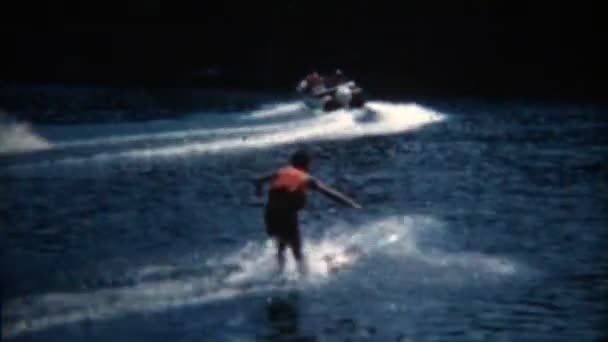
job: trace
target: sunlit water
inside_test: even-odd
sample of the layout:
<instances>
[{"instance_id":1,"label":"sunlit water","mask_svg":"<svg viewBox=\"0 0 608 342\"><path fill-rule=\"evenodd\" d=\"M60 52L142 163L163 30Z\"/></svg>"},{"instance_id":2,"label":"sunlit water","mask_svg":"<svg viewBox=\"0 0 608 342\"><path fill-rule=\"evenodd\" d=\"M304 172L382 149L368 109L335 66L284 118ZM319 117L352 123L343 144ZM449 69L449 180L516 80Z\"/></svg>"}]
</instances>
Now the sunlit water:
<instances>
[{"instance_id":1,"label":"sunlit water","mask_svg":"<svg viewBox=\"0 0 608 342\"><path fill-rule=\"evenodd\" d=\"M207 341L294 340L338 341L353 340L393 341L458 340L593 340L607 337L603 324L608 313L608 204L608 187L604 168L608 147L606 111L600 107L468 102L418 104L373 100L366 111L310 112L296 102L265 103L258 110L227 113L207 112L191 113L180 119L125 123L42 126L8 121L2 125L0 159L3 267L2 339L13 341ZM315 194L301 218L309 271L308 277L300 279L290 258L286 274L277 275L274 247L264 234L260 208L250 205L253 190L248 177L282 165L292 150L303 145L315 152L314 175L357 198L366 207L361 210L344 209ZM337 271L328 267L328 254L343 264ZM356 246L357 255L344 254L345 249Z\"/></svg>"}]
</instances>

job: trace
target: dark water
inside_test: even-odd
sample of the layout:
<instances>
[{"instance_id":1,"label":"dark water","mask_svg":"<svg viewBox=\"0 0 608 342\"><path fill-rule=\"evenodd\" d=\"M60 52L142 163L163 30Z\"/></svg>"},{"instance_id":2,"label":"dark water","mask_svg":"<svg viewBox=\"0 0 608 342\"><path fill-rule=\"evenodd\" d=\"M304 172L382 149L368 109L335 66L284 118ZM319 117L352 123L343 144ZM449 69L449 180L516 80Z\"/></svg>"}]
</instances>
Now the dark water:
<instances>
[{"instance_id":1,"label":"dark water","mask_svg":"<svg viewBox=\"0 0 608 342\"><path fill-rule=\"evenodd\" d=\"M549 340L586 341L608 339L608 252L608 185L606 163L608 148L608 113L605 108L584 105L464 102L414 104L376 101L371 106L380 114L374 122L352 121L354 113L310 114L294 103L267 104L259 111L201 112L177 120L77 125L3 125L0 206L2 212L2 338L8 341L400 341ZM260 208L248 205L253 190L246 177L281 165L296 146L309 146L316 154L313 174L357 198L365 207L361 210L345 209L315 194L301 218L311 274L299 282L292 263L283 278L276 278L273 249L263 232ZM335 274L328 271L321 257L355 244L365 253Z\"/></svg>"}]
</instances>

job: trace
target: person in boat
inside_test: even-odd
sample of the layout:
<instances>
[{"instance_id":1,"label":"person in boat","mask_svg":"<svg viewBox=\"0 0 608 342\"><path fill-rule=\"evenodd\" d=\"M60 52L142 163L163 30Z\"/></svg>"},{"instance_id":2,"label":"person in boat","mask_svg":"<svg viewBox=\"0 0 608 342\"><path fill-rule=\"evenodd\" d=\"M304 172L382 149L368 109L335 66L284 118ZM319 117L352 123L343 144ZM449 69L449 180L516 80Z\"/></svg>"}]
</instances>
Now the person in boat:
<instances>
[{"instance_id":1,"label":"person in boat","mask_svg":"<svg viewBox=\"0 0 608 342\"><path fill-rule=\"evenodd\" d=\"M344 194L326 185L310 174L311 157L305 150L298 150L290 157L290 165L282 167L275 171L252 179L255 186L256 196L261 197L263 183L270 182L264 213L265 228L268 235L275 240L277 248L277 257L279 269L282 273L285 263L284 253L286 248L290 248L297 263L299 272L304 275L307 270L306 263L303 257L301 236L298 221L298 212L305 207L306 195L309 190L315 190L337 202L355 208L361 208L360 204Z\"/></svg>"},{"instance_id":2,"label":"person in boat","mask_svg":"<svg viewBox=\"0 0 608 342\"><path fill-rule=\"evenodd\" d=\"M306 92L313 96L322 92L326 89L325 82L322 76L321 76L315 71L306 76L304 80L301 81L297 88L299 92Z\"/></svg>"},{"instance_id":3,"label":"person in boat","mask_svg":"<svg viewBox=\"0 0 608 342\"><path fill-rule=\"evenodd\" d=\"M348 82L348 80L344 74L341 69L336 69L333 75L328 78L326 82L326 87L328 88L332 88L344 83Z\"/></svg>"}]
</instances>

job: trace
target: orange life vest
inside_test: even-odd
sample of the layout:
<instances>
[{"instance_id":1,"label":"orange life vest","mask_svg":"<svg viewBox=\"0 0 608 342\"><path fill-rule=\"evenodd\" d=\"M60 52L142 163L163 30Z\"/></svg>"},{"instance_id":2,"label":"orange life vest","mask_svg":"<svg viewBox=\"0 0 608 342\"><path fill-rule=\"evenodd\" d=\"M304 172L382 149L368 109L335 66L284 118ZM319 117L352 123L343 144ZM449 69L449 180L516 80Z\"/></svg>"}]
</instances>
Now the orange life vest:
<instances>
[{"instance_id":1,"label":"orange life vest","mask_svg":"<svg viewBox=\"0 0 608 342\"><path fill-rule=\"evenodd\" d=\"M276 172L276 176L274 178L271 182L270 187L271 190L277 190L281 189L290 192L295 192L304 193L307 189L307 183L308 175L306 172L296 168L292 166L288 166L280 169Z\"/></svg>"}]
</instances>

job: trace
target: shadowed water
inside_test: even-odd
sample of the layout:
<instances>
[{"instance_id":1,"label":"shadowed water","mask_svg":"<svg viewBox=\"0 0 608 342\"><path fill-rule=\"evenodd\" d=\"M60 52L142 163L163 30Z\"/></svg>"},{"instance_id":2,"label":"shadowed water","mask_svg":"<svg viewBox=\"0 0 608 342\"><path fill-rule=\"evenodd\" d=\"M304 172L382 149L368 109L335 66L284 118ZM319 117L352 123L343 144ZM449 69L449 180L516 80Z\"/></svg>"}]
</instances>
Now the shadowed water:
<instances>
[{"instance_id":1,"label":"shadowed water","mask_svg":"<svg viewBox=\"0 0 608 342\"><path fill-rule=\"evenodd\" d=\"M461 102L423 104L377 101L370 103L374 118L361 120L366 113L343 111L326 114L309 112L296 102L267 103L252 111L191 113L179 119L138 122L76 125L29 125L6 122L1 133L13 144L0 155L0 208L2 212L3 285L2 338L11 341L134 341L250 341L296 341L540 340L598 340L607 336L603 326L608 310L607 202L606 157L608 150L608 123L605 108L581 105ZM281 165L296 146L308 146L315 154L313 173L362 202L364 210L343 209L314 194L301 218L310 275L300 280L290 259L287 274L277 276L273 244L264 236L260 208L249 204L253 189L247 177ZM324 259L327 255L341 256L345 266L333 271ZM342 252L353 245L360 253L351 258Z\"/></svg>"}]
</instances>

